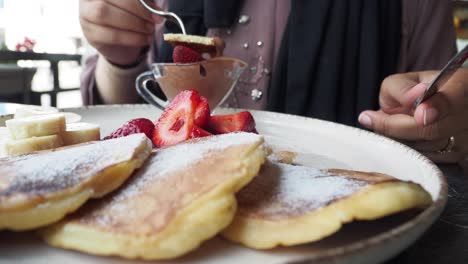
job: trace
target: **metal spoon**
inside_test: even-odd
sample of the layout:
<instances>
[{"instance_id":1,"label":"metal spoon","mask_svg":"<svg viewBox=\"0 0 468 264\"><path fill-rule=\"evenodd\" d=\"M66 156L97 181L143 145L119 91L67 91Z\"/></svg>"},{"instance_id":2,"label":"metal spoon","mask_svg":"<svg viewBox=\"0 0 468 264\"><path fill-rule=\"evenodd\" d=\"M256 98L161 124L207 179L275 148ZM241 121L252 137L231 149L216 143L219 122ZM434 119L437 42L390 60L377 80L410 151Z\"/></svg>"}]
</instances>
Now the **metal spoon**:
<instances>
[{"instance_id":1,"label":"metal spoon","mask_svg":"<svg viewBox=\"0 0 468 264\"><path fill-rule=\"evenodd\" d=\"M414 103L413 107L416 108L419 104L428 99L432 96L437 93L437 92L452 76L464 63L468 58L468 44L462 50L455 55L441 71L432 81L425 91L424 94L419 97Z\"/></svg>"},{"instance_id":2,"label":"metal spoon","mask_svg":"<svg viewBox=\"0 0 468 264\"><path fill-rule=\"evenodd\" d=\"M186 35L186 32L185 27L182 21L176 14L172 12L168 12L157 10L153 8L144 1L146 0L139 0L142 5L151 12L155 14L163 17L174 23L178 24L181 29L183 34Z\"/></svg>"}]
</instances>

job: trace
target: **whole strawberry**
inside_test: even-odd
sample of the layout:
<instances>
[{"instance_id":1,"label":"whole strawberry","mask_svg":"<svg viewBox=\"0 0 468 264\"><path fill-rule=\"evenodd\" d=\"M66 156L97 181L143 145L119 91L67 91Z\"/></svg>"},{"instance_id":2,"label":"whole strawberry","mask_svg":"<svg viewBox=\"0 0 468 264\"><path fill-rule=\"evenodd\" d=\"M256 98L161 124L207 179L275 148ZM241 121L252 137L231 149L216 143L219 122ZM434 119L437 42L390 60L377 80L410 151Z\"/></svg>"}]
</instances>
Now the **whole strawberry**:
<instances>
[{"instance_id":1,"label":"whole strawberry","mask_svg":"<svg viewBox=\"0 0 468 264\"><path fill-rule=\"evenodd\" d=\"M174 47L173 54L173 62L176 63L191 63L198 62L204 60L202 56L196 51L187 47L179 45Z\"/></svg>"},{"instance_id":2,"label":"whole strawberry","mask_svg":"<svg viewBox=\"0 0 468 264\"><path fill-rule=\"evenodd\" d=\"M154 128L155 127L152 121L148 119L144 118L138 118L129 121L113 132L109 135L104 138L104 140L115 138L117 138L127 136L132 134L143 133L149 138L151 139Z\"/></svg>"}]
</instances>

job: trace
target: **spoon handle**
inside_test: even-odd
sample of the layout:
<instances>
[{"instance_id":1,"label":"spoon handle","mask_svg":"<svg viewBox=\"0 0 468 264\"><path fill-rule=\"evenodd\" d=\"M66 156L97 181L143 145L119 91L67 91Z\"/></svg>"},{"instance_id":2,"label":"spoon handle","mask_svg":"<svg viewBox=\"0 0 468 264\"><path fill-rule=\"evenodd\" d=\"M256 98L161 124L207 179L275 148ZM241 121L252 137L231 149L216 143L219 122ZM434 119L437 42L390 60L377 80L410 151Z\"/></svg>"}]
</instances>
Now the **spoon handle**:
<instances>
[{"instance_id":1,"label":"spoon handle","mask_svg":"<svg viewBox=\"0 0 468 264\"><path fill-rule=\"evenodd\" d=\"M184 25L181 19L176 14L172 12L168 12L157 10L153 8L144 1L146 0L139 0L142 5L151 12L155 14L163 17L174 23L178 24L183 34L186 35L186 30Z\"/></svg>"}]
</instances>

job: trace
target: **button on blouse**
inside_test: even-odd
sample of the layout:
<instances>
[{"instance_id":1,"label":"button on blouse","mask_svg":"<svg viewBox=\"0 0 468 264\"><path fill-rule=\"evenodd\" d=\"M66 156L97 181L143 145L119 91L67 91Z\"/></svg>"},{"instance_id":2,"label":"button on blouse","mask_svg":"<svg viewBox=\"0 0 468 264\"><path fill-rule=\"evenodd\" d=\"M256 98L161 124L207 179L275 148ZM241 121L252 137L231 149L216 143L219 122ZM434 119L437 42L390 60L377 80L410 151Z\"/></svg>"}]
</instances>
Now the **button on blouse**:
<instances>
[{"instance_id":1,"label":"button on blouse","mask_svg":"<svg viewBox=\"0 0 468 264\"><path fill-rule=\"evenodd\" d=\"M257 109L266 109L267 89L271 80L271 73L274 66L275 54L273 53L279 49L280 41L282 33L286 24L289 7L289 1L274 0L274 4L265 5L263 1L245 1L236 23L231 28L210 30L207 35L216 35L224 39L226 44L224 55L244 60L249 66L245 69L231 95L226 101L225 106L242 108ZM255 10L255 14L249 13L253 10ZM278 13L287 15L274 15ZM279 31L281 34L274 34Z\"/></svg>"}]
</instances>

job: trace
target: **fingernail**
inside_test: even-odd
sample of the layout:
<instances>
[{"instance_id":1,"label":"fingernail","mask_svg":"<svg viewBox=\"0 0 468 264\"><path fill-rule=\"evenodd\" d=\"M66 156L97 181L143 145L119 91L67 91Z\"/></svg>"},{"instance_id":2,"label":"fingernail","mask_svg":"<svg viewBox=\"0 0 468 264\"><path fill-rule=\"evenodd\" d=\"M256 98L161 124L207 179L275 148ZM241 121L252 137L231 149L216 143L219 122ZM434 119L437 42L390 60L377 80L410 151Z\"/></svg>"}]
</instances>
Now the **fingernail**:
<instances>
[{"instance_id":1,"label":"fingernail","mask_svg":"<svg viewBox=\"0 0 468 264\"><path fill-rule=\"evenodd\" d=\"M438 117L438 110L434 108L429 108L424 110L423 121L424 126L430 125L431 124L435 122Z\"/></svg>"},{"instance_id":2,"label":"fingernail","mask_svg":"<svg viewBox=\"0 0 468 264\"><path fill-rule=\"evenodd\" d=\"M362 112L358 118L359 123L368 128L370 128L372 125L372 120L369 115L363 113Z\"/></svg>"}]
</instances>

